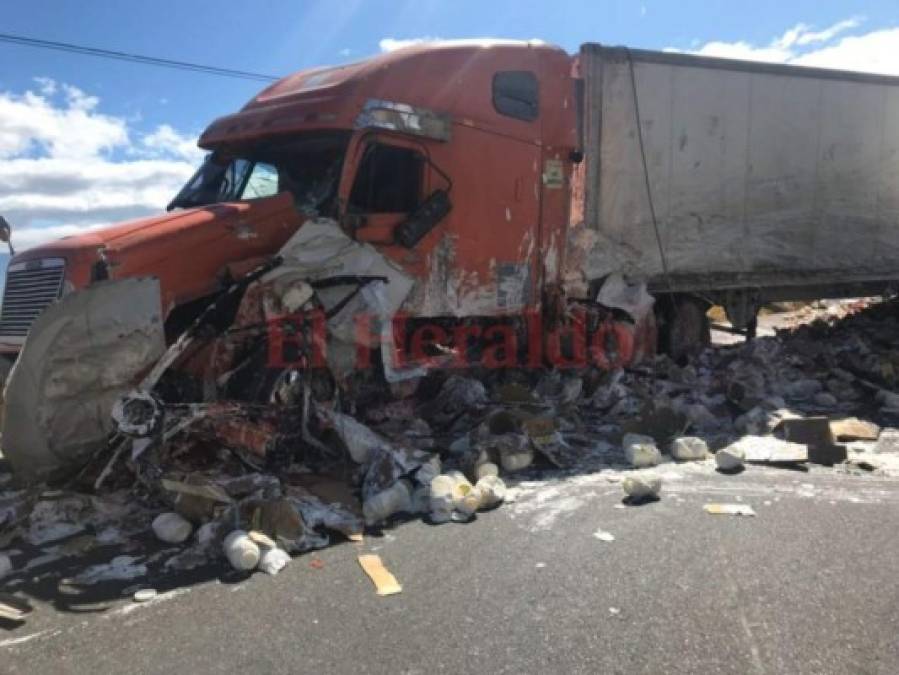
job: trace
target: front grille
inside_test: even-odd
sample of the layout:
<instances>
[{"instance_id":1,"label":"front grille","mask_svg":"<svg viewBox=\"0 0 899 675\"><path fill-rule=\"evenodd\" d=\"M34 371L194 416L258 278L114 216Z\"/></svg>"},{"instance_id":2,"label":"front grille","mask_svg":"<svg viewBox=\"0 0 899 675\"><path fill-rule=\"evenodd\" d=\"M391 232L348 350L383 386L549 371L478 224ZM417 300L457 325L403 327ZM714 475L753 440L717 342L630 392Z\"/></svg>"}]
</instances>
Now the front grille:
<instances>
[{"instance_id":1,"label":"front grille","mask_svg":"<svg viewBox=\"0 0 899 675\"><path fill-rule=\"evenodd\" d=\"M61 258L47 258L38 260L16 263L8 267L2 307L0 314L0 337L25 337L34 321L45 308L59 298L63 287L65 272L65 261Z\"/></svg>"}]
</instances>

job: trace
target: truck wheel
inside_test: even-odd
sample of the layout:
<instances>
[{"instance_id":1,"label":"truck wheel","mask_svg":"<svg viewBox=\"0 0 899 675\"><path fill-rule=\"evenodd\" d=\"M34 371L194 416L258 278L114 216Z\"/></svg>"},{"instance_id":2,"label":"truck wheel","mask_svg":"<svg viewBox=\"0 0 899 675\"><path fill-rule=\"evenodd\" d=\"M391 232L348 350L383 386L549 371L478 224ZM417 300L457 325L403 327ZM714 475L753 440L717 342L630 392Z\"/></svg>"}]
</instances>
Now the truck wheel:
<instances>
[{"instance_id":1,"label":"truck wheel","mask_svg":"<svg viewBox=\"0 0 899 675\"><path fill-rule=\"evenodd\" d=\"M709 321L706 315L707 303L699 299L691 297L683 297L672 300L662 299L663 313L662 329L660 335L663 351L676 361L682 361L703 348L709 344L711 339Z\"/></svg>"}]
</instances>

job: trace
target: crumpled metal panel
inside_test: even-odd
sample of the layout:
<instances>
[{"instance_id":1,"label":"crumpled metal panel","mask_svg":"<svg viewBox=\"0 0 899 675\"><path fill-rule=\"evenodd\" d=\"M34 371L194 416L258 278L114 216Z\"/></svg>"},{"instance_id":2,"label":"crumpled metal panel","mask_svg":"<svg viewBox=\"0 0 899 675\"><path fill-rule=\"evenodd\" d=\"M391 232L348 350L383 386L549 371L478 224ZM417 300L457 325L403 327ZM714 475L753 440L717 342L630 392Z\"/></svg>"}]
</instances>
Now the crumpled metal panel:
<instances>
[{"instance_id":1,"label":"crumpled metal panel","mask_svg":"<svg viewBox=\"0 0 899 675\"><path fill-rule=\"evenodd\" d=\"M47 479L75 470L106 445L107 437L113 428L110 412L115 401L133 387L139 375L159 359L165 350L159 283L154 277L101 282L66 296L46 309L33 324L29 337L12 370L6 386L2 449L18 476L27 481Z\"/></svg>"}]
</instances>

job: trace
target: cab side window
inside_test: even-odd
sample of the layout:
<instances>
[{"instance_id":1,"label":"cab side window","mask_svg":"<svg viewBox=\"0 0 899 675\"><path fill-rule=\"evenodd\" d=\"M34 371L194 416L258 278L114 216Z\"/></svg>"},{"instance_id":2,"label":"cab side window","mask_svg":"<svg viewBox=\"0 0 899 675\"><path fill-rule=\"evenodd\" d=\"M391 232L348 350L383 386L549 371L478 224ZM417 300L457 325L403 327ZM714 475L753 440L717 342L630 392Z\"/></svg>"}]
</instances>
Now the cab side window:
<instances>
[{"instance_id":1,"label":"cab side window","mask_svg":"<svg viewBox=\"0 0 899 675\"><path fill-rule=\"evenodd\" d=\"M354 213L411 213L419 205L422 192L422 181L424 157L419 153L411 149L375 143L368 146L361 162L350 194L348 210Z\"/></svg>"},{"instance_id":2,"label":"cab side window","mask_svg":"<svg viewBox=\"0 0 899 675\"><path fill-rule=\"evenodd\" d=\"M240 198L244 200L254 199L272 196L278 193L278 171L273 165L260 162L256 162L253 166L252 171L246 181Z\"/></svg>"},{"instance_id":3,"label":"cab side window","mask_svg":"<svg viewBox=\"0 0 899 675\"><path fill-rule=\"evenodd\" d=\"M497 112L505 116L526 121L533 121L537 119L539 112L539 96L537 79L535 73L528 71L500 71L493 76L492 91L493 105Z\"/></svg>"}]
</instances>

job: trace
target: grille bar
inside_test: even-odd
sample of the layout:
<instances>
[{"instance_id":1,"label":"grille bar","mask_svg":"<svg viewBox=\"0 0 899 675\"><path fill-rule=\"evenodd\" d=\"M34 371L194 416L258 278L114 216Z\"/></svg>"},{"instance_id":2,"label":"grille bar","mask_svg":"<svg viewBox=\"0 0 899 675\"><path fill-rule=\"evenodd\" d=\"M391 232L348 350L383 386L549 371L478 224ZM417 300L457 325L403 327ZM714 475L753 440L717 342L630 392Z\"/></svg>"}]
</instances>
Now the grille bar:
<instances>
[{"instance_id":1,"label":"grille bar","mask_svg":"<svg viewBox=\"0 0 899 675\"><path fill-rule=\"evenodd\" d=\"M0 337L25 337L34 321L44 309L58 299L62 292L65 274L65 261L59 257L14 264L8 268L2 307L0 311Z\"/></svg>"}]
</instances>

